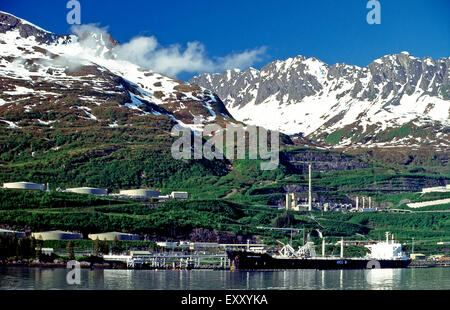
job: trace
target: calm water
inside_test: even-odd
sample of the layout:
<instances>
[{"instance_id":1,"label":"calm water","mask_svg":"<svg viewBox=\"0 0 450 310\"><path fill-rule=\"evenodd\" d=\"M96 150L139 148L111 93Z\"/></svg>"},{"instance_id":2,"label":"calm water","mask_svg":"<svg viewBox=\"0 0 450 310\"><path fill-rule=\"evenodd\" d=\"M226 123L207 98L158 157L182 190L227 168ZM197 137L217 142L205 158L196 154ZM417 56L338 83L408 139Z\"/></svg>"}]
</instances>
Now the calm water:
<instances>
[{"instance_id":1,"label":"calm water","mask_svg":"<svg viewBox=\"0 0 450 310\"><path fill-rule=\"evenodd\" d=\"M390 269L331 271L304 270L255 272L198 270L190 271L156 271L124 270L81 270L81 285L68 285L66 281L67 269L23 268L7 267L0 269L0 289L39 289L48 290L52 289L125 290L212 290L233 289L250 290L271 289L279 290L284 289L302 290L307 289L321 290L326 289L336 290L347 289L366 289L371 290L388 289L401 290L416 289L420 290L435 289L450 290L450 268L426 268Z\"/></svg>"}]
</instances>

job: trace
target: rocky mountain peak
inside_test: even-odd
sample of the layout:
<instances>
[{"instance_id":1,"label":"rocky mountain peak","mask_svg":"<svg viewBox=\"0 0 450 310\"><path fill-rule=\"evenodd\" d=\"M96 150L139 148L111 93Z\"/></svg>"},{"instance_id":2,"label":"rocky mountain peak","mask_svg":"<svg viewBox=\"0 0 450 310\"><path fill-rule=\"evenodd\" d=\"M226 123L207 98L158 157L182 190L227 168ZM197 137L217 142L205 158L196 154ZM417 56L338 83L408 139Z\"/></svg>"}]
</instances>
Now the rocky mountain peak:
<instances>
[{"instance_id":1,"label":"rocky mountain peak","mask_svg":"<svg viewBox=\"0 0 450 310\"><path fill-rule=\"evenodd\" d=\"M92 30L88 25L77 28L75 35L56 35L40 28L24 20L7 13L0 12L0 126L17 128L35 123L51 125L56 122L93 122L106 126L127 125L132 119L149 118L164 118L169 121L198 130L206 123L223 123L234 121L219 97L207 89L156 73L122 59L118 59L114 53L114 48L120 44L105 32Z\"/></svg>"},{"instance_id":2,"label":"rocky mountain peak","mask_svg":"<svg viewBox=\"0 0 450 310\"><path fill-rule=\"evenodd\" d=\"M37 42L42 43L50 43L55 41L58 36L24 20L13 15L5 12L0 11L0 34L4 34L10 32L17 31L21 38L25 38L34 37Z\"/></svg>"},{"instance_id":3,"label":"rocky mountain peak","mask_svg":"<svg viewBox=\"0 0 450 310\"><path fill-rule=\"evenodd\" d=\"M375 60L363 68L343 63L329 65L313 57L299 56L282 61L276 60L257 70L248 70L240 72L225 72L221 74L203 74L193 78L189 81L212 90L220 96L233 116L239 120L291 134L301 133L309 138L336 145L357 146L381 146L401 144L407 146L434 145L438 148L444 148L450 145L448 137L449 128L450 92L450 58L434 59L430 57L418 58L406 52L388 55Z\"/></svg>"}]
</instances>

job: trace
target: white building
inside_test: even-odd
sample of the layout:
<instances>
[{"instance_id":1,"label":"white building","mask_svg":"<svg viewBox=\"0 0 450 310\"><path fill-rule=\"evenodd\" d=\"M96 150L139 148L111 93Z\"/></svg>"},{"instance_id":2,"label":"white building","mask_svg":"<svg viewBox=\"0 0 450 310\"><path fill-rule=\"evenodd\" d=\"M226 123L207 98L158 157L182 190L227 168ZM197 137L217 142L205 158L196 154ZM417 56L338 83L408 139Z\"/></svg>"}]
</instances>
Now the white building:
<instances>
[{"instance_id":1,"label":"white building","mask_svg":"<svg viewBox=\"0 0 450 310\"><path fill-rule=\"evenodd\" d=\"M164 248L173 248L178 246L178 242L172 242L165 241L161 242L156 242L157 246Z\"/></svg>"},{"instance_id":2,"label":"white building","mask_svg":"<svg viewBox=\"0 0 450 310\"><path fill-rule=\"evenodd\" d=\"M212 249L216 249L220 248L220 245L217 243L199 242L194 242L190 243L190 250L203 250Z\"/></svg>"},{"instance_id":3,"label":"white building","mask_svg":"<svg viewBox=\"0 0 450 310\"><path fill-rule=\"evenodd\" d=\"M188 199L188 195L189 196L187 192L173 192L170 194L170 198L173 199Z\"/></svg>"}]
</instances>

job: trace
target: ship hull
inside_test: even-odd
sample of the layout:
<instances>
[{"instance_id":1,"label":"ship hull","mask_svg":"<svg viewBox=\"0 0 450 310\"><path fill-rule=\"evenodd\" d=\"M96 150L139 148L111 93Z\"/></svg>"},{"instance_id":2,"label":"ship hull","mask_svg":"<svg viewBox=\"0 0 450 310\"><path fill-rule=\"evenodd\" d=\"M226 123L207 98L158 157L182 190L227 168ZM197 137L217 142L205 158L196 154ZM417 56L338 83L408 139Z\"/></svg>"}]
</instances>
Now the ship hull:
<instances>
[{"instance_id":1,"label":"ship hull","mask_svg":"<svg viewBox=\"0 0 450 310\"><path fill-rule=\"evenodd\" d=\"M389 259L378 260L343 258L328 258L324 259L318 258L310 258L306 259L296 258L275 258L267 254L254 253L243 251L227 251L228 258L231 260L231 268L238 270L256 270L311 269L327 270L352 269L363 269L386 268L407 268L411 261L410 259L389 260Z\"/></svg>"}]
</instances>

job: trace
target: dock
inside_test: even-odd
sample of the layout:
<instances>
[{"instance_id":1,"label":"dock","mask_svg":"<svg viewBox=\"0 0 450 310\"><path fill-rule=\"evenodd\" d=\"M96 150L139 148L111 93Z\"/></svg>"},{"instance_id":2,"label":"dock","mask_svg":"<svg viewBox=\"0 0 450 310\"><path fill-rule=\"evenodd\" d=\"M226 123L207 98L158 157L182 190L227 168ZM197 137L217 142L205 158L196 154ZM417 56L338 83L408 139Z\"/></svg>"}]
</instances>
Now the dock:
<instances>
[{"instance_id":1,"label":"dock","mask_svg":"<svg viewBox=\"0 0 450 310\"><path fill-rule=\"evenodd\" d=\"M126 264L127 268L134 269L208 269L229 270L231 266L231 262L228 258L226 254L199 255L195 254L153 254L149 255L136 256L126 255L104 255L103 258L105 262L120 262Z\"/></svg>"}]
</instances>

